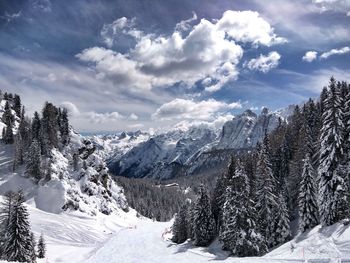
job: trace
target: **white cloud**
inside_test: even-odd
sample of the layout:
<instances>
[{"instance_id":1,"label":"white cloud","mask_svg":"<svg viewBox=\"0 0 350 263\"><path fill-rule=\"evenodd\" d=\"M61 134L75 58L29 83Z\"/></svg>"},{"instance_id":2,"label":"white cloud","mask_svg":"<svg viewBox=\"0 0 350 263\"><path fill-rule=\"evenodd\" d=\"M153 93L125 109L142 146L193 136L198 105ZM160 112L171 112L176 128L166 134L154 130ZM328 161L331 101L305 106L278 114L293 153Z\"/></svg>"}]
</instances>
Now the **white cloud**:
<instances>
[{"instance_id":1,"label":"white cloud","mask_svg":"<svg viewBox=\"0 0 350 263\"><path fill-rule=\"evenodd\" d=\"M307 51L303 57L302 56L302 60L309 62L311 62L317 59L317 56L318 52L314 51Z\"/></svg>"},{"instance_id":2,"label":"white cloud","mask_svg":"<svg viewBox=\"0 0 350 263\"><path fill-rule=\"evenodd\" d=\"M260 71L264 73L266 73L272 69L277 67L279 63L280 58L281 58L280 54L274 51L272 52L271 52L266 56L265 56L261 54L258 58L252 59L247 63L246 62L246 67L247 67L251 70L255 70Z\"/></svg>"},{"instance_id":3,"label":"white cloud","mask_svg":"<svg viewBox=\"0 0 350 263\"><path fill-rule=\"evenodd\" d=\"M211 22L202 18L195 26L190 24L197 19L195 13L191 19L179 22L171 35L167 36L143 33L136 28L134 19L121 18L108 25L104 26L101 33L107 46L111 47L120 34L125 34L134 38L136 43L134 47L124 54L100 47L93 47L82 51L77 57L83 62L92 62L95 66L96 74L101 78L109 78L122 87L134 90L150 90L155 87L168 87L180 82L189 87L198 81L206 79L206 90L211 92L219 90L225 83L237 79L239 73L238 65L243 55L243 48L235 42L249 43L255 46L262 45L269 46L286 42L284 38L277 36L269 23L256 12L248 11L226 11L220 19ZM184 37L183 31L190 31Z\"/></svg>"},{"instance_id":4,"label":"white cloud","mask_svg":"<svg viewBox=\"0 0 350 263\"><path fill-rule=\"evenodd\" d=\"M133 113L131 115L130 113L129 119L131 120L135 120L133 121L138 120L139 117L135 114Z\"/></svg>"},{"instance_id":5,"label":"white cloud","mask_svg":"<svg viewBox=\"0 0 350 263\"><path fill-rule=\"evenodd\" d=\"M235 102L228 104L224 102L218 101L212 99L196 102L192 100L180 99L178 98L164 104L156 110L156 111L152 116L153 119L165 120L184 119L196 120L207 121L214 120L219 114L229 110L242 108L241 102Z\"/></svg>"},{"instance_id":6,"label":"white cloud","mask_svg":"<svg viewBox=\"0 0 350 263\"><path fill-rule=\"evenodd\" d=\"M337 55L349 53L350 51L350 47L347 46L339 49L333 49L329 51L322 53L320 57L322 59L326 59L331 56L333 55Z\"/></svg>"},{"instance_id":7,"label":"white cloud","mask_svg":"<svg viewBox=\"0 0 350 263\"><path fill-rule=\"evenodd\" d=\"M94 124L102 124L119 121L120 120L123 118L124 118L120 113L116 112L96 113L98 112L90 111L92 112L87 112L83 114L82 115L88 119L89 119L90 122Z\"/></svg>"},{"instance_id":8,"label":"white cloud","mask_svg":"<svg viewBox=\"0 0 350 263\"><path fill-rule=\"evenodd\" d=\"M287 39L277 36L274 32L274 30L269 23L260 16L258 12L246 11L235 11L229 10L224 13L222 18L218 21L217 26L219 30L222 30L227 33L228 36L233 38L234 40L246 43L251 43L256 46L261 45L270 46L275 44L279 44L287 42Z\"/></svg>"},{"instance_id":9,"label":"white cloud","mask_svg":"<svg viewBox=\"0 0 350 263\"><path fill-rule=\"evenodd\" d=\"M192 17L186 20L180 21L180 22L176 24L175 30L178 31L187 31L191 29L191 24L192 22L197 20L197 14L194 12L192 12Z\"/></svg>"}]
</instances>

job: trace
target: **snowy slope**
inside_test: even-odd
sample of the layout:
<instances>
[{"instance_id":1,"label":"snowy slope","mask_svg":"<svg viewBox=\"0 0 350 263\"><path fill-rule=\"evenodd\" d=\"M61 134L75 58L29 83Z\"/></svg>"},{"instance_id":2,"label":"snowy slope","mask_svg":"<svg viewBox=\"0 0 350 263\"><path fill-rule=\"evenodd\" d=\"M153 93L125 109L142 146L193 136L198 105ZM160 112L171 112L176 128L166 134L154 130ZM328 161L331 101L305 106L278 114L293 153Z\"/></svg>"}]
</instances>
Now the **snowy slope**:
<instances>
[{"instance_id":1,"label":"snowy slope","mask_svg":"<svg viewBox=\"0 0 350 263\"><path fill-rule=\"evenodd\" d=\"M94 149L91 142L78 135L71 131L71 139L69 144L60 151L56 149L52 149L52 158L50 164L50 178L46 178L37 183L31 179L26 177L24 173L25 167L18 167L14 173L13 169L14 145L6 145L0 142L0 195L10 190L15 191L22 188L27 198L34 198L35 206L44 211L55 213L59 213L65 210L77 210L92 215L98 212L102 212L106 214L119 213L123 210L127 209L127 204L122 189L112 180L108 174L108 170L104 162L100 156L94 153Z\"/></svg>"},{"instance_id":2,"label":"snowy slope","mask_svg":"<svg viewBox=\"0 0 350 263\"><path fill-rule=\"evenodd\" d=\"M138 221L135 228L124 229L115 235L110 239L91 257L86 261L90 263L106 262L113 263L135 263L139 262L148 263L196 262L196 263L217 261L228 263L253 263L258 262L265 263L274 262L278 263L295 262L315 262L313 263L328 262L345 262L350 258L350 251L349 247L350 237L350 229L346 226L342 226L338 224L321 230L318 226L307 235L301 236L262 257L239 258L229 257L227 253L221 250L218 241L213 242L213 244L207 248L194 247L190 242L178 245L168 240L170 223L163 223L147 221ZM296 248L292 252L290 243Z\"/></svg>"}]
</instances>

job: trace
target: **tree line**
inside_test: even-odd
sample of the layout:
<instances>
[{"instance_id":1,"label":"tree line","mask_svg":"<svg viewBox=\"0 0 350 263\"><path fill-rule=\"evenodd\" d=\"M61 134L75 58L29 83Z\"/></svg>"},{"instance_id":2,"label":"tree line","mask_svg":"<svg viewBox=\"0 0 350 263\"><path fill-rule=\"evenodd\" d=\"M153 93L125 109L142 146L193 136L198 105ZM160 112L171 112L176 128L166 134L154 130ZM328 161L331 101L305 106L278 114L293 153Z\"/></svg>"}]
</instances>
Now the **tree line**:
<instances>
[{"instance_id":1,"label":"tree line","mask_svg":"<svg viewBox=\"0 0 350 263\"><path fill-rule=\"evenodd\" d=\"M320 223L324 226L328 226L349 217L350 169L350 86L345 82L336 81L332 76L329 83L328 87L324 87L318 100L309 99L302 107L296 106L294 112L287 122L281 119L277 128L271 134L266 134L262 142L257 145L256 149L248 153L237 156L233 156L227 171L218 177L213 193L209 195L203 185L195 202L184 204L177 214L173 226L173 241L180 244L190 238L196 246L207 246L217 237L220 241L223 249L236 256L256 256L263 255L269 250L291 239L290 221L297 219L300 233L307 231Z\"/></svg>"}]
</instances>

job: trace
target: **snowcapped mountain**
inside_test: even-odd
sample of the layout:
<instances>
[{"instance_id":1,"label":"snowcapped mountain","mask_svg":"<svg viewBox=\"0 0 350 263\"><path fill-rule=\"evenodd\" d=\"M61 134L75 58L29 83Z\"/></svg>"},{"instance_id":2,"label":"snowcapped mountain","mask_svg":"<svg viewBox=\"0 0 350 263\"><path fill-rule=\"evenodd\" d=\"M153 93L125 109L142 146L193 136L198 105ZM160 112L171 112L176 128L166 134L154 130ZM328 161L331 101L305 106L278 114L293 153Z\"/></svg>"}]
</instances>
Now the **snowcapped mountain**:
<instances>
[{"instance_id":1,"label":"snowcapped mountain","mask_svg":"<svg viewBox=\"0 0 350 263\"><path fill-rule=\"evenodd\" d=\"M270 113L265 107L259 116L249 109L225 123L221 131L218 131L213 128L202 125L190 127L189 129L176 129L163 133L151 136L150 134L140 132L106 136L95 136L91 138L94 143L101 152L100 155L107 159L108 166L112 174L138 178L143 177L159 179L168 179L183 175L196 175L206 173L217 172L222 168L226 167L227 163L232 152L240 151L249 149L255 146L257 142L263 138L265 131L269 132L276 128L279 122L279 118L284 119L289 115L290 110L282 110Z\"/></svg>"},{"instance_id":2,"label":"snowcapped mountain","mask_svg":"<svg viewBox=\"0 0 350 263\"><path fill-rule=\"evenodd\" d=\"M284 119L284 117L278 112L269 113L267 108L264 108L259 116L250 110L247 110L232 120L225 123L223 127L221 137L219 142L217 146L218 149L236 149L251 148L255 146L263 137L266 132L270 132L278 126L279 118Z\"/></svg>"}]
</instances>

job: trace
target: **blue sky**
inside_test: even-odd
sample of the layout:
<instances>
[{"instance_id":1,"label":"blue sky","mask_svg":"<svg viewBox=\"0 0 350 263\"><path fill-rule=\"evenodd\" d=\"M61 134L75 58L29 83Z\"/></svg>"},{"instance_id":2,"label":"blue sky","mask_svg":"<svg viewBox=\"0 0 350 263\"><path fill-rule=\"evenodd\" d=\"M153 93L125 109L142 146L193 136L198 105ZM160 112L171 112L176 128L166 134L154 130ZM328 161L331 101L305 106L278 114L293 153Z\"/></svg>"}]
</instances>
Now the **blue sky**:
<instances>
[{"instance_id":1,"label":"blue sky","mask_svg":"<svg viewBox=\"0 0 350 263\"><path fill-rule=\"evenodd\" d=\"M263 1L256 0L242 1L224 0L220 1L198 0L185 1L141 0L116 1L102 0L38 0L14 1L0 1L0 89L20 93L29 113L40 109L46 100L69 109L73 126L79 131L107 131L165 129L199 123L219 126L234 115L246 109L252 109L259 112L264 105L273 110L317 96L332 74L340 80L350 81L350 0L307 0L291 1L285 0Z\"/></svg>"}]
</instances>

